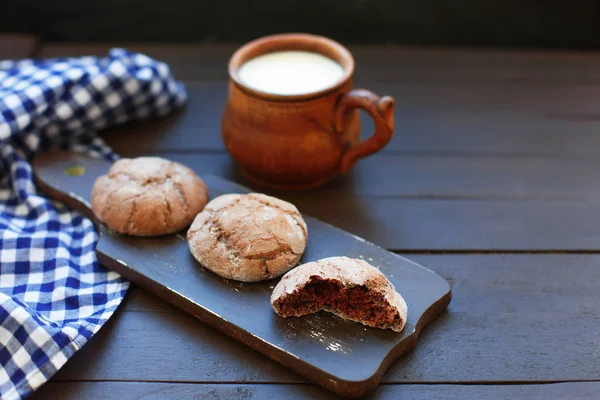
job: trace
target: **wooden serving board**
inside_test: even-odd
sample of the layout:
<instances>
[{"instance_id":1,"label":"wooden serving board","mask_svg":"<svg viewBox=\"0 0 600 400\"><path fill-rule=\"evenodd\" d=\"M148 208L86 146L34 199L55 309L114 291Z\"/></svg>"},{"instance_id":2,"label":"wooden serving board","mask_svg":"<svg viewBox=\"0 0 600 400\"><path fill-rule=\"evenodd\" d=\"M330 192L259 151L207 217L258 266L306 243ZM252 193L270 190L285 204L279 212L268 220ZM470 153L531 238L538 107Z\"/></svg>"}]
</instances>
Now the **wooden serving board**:
<instances>
[{"instance_id":1,"label":"wooden serving board","mask_svg":"<svg viewBox=\"0 0 600 400\"><path fill-rule=\"evenodd\" d=\"M313 261L325 257L342 255L364 259L379 268L392 282L408 304L408 321L402 333L366 327L357 323L346 321L327 313L321 313L299 318L279 318L272 309L269 302L271 292L279 279L257 283L243 283L224 279L203 268L190 254L184 233L154 238L142 238L119 235L96 221L101 236L96 251L102 264L205 322L330 390L347 397L360 397L376 388L389 365L414 347L421 330L447 307L451 298L450 287L445 280L430 270L385 250L358 237L305 215L309 233L308 244L301 262ZM75 153L55 152L38 155L33 165L38 187L49 196L95 220L90 207L91 188L96 178L109 170L110 163ZM211 199L223 194L249 192L246 188L214 176L202 176L208 187Z\"/></svg>"}]
</instances>

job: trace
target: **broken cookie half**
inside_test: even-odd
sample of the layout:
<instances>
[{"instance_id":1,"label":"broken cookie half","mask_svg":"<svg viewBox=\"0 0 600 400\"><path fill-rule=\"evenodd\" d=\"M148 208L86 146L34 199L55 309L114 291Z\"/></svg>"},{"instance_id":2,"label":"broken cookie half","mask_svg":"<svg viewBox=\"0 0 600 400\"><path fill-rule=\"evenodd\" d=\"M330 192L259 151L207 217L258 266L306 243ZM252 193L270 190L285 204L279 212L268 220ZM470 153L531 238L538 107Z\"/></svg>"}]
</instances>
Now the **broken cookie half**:
<instances>
[{"instance_id":1,"label":"broken cookie half","mask_svg":"<svg viewBox=\"0 0 600 400\"><path fill-rule=\"evenodd\" d=\"M400 333L405 325L407 317L407 304L384 274L373 266L362 260L345 257L331 257L301 265L287 273L275 287L271 297L271 304L276 313L283 317L298 317L324 310L337 315L342 318L357 322L374 328L391 329Z\"/></svg>"}]
</instances>

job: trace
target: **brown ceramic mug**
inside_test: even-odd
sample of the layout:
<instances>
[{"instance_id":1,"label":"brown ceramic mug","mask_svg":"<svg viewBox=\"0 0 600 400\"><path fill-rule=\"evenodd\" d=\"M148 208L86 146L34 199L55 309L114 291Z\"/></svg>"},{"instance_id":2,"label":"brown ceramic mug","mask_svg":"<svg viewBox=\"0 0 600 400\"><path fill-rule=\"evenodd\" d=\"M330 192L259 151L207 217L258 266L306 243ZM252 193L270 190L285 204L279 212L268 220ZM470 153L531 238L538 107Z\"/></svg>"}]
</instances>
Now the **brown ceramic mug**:
<instances>
[{"instance_id":1,"label":"brown ceramic mug","mask_svg":"<svg viewBox=\"0 0 600 400\"><path fill-rule=\"evenodd\" d=\"M229 90L227 103L222 118L222 135L226 148L241 167L245 177L265 186L283 189L303 189L321 185L337 175L348 172L359 158L375 153L390 141L394 127L394 101L389 95L381 98L368 90L351 88L355 62L350 52L337 42L324 37L305 34L282 34L265 37L251 42L236 50L229 63ZM238 73L244 63L258 56L273 52L295 50L319 53L339 63L343 69L343 74L337 82L322 90L304 94L284 95L270 93L253 88L243 82ZM375 123L375 133L366 140L360 141L359 108L369 112Z\"/></svg>"}]
</instances>

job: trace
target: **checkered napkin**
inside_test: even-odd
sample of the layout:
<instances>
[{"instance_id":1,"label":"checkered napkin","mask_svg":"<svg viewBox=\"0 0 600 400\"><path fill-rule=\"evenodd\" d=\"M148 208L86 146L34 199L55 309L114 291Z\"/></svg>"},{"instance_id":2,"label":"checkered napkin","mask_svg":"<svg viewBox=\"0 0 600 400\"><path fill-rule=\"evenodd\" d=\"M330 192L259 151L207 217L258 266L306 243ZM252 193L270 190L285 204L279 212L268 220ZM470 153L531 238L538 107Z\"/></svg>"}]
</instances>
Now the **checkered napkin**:
<instances>
[{"instance_id":1,"label":"checkered napkin","mask_svg":"<svg viewBox=\"0 0 600 400\"><path fill-rule=\"evenodd\" d=\"M94 250L99 236L90 220L58 203L47 200L35 189L29 162L40 149L56 146L73 149L109 159L116 159L116 155L92 132L97 129L126 121L165 114L184 103L187 96L183 85L174 80L167 65L138 54L114 48L106 57L90 57L44 60L0 61L0 364L0 396L3 400L24 398L45 382L80 348L93 336L112 314L125 295L129 284L118 275L99 266Z\"/></svg>"}]
</instances>

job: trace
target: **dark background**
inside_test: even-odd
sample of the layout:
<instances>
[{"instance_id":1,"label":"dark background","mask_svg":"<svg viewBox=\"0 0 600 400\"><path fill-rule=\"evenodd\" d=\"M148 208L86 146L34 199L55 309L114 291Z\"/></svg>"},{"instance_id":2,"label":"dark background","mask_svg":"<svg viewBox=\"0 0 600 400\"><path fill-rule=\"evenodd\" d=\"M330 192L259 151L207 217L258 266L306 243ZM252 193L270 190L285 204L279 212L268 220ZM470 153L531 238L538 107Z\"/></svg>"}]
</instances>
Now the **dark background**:
<instances>
[{"instance_id":1,"label":"dark background","mask_svg":"<svg viewBox=\"0 0 600 400\"><path fill-rule=\"evenodd\" d=\"M302 31L327 35L341 41L353 43L381 43L435 45L449 45L591 49L600 47L600 2L593 0L560 1L526 0L345 0L301 1L269 0L255 1L233 0L109 0L105 1L67 0L5 0L0 10L0 32L19 32L36 34L44 41L167 41L242 42L267 34L279 32Z\"/></svg>"}]
</instances>

